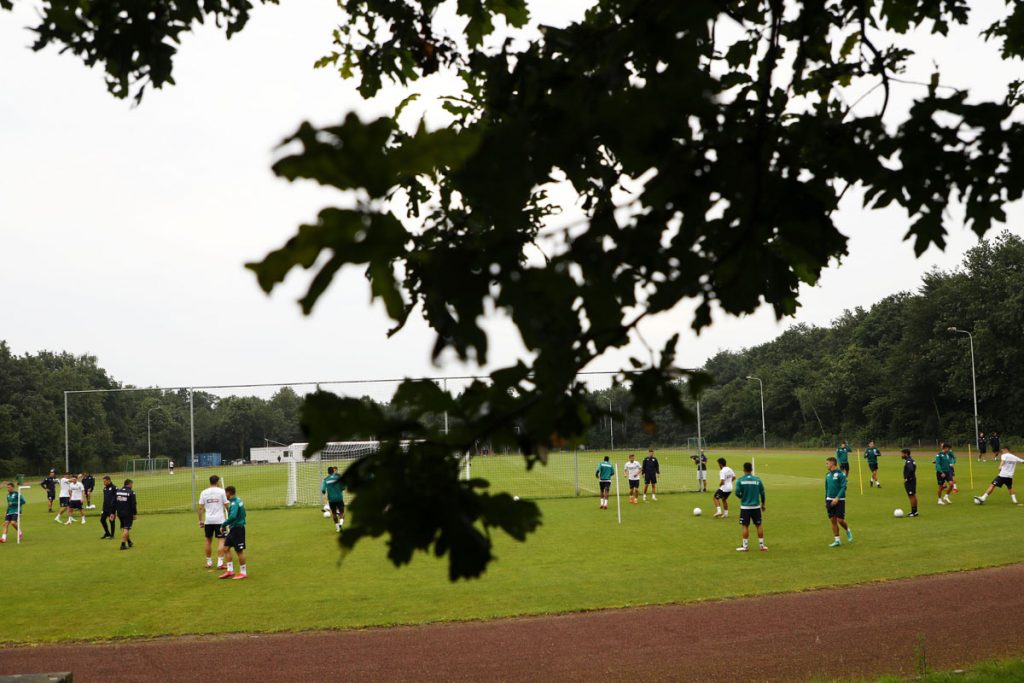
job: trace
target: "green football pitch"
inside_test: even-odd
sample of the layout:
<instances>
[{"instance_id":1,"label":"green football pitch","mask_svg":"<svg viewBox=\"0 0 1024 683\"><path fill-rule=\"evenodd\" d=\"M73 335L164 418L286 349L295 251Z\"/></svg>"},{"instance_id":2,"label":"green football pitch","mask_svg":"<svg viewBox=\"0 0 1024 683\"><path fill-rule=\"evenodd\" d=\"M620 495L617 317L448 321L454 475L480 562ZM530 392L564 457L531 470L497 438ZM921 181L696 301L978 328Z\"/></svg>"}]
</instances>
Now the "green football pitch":
<instances>
[{"instance_id":1,"label":"green football pitch","mask_svg":"<svg viewBox=\"0 0 1024 683\"><path fill-rule=\"evenodd\" d=\"M480 580L448 583L445 563L423 553L409 567L394 569L385 558L384 540L365 543L341 558L332 524L315 508L250 510L247 536L250 579L224 582L204 569L201 536L194 513L140 515L133 532L136 548L121 552L116 541L102 541L96 510L85 525L55 524L39 486L27 492L25 542L0 545L0 565L6 590L0 642L26 643L182 634L344 628L499 617L693 601L838 586L1017 562L1024 508L1014 507L1001 489L983 506L972 505L967 458L957 465L961 489L952 506L937 507L930 453L918 456L921 518L893 519L893 508L907 509L899 458L887 454L881 464L882 489L859 488L854 465L847 507L855 541L834 550L823 503L824 452L713 452L708 457L726 456L736 471L753 454L767 489L766 533L769 553L736 553L740 533L735 502L730 519L714 520L711 494L677 493L632 506L622 497L622 523L618 523L614 498L610 510L600 511L594 494L540 500L544 526L524 544L496 534L496 561ZM976 494L996 473L995 463L973 464ZM706 511L700 518L691 514L696 505ZM508 489L508 482L495 481L495 488ZM718 482L712 466L710 489Z\"/></svg>"}]
</instances>

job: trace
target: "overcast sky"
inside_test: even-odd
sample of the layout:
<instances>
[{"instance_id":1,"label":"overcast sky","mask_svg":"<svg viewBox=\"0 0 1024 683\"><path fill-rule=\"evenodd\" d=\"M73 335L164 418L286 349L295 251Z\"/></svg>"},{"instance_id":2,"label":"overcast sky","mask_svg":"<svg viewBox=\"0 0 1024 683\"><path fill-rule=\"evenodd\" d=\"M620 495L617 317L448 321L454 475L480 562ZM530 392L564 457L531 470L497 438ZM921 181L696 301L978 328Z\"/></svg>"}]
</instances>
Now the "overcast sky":
<instances>
[{"instance_id":1,"label":"overcast sky","mask_svg":"<svg viewBox=\"0 0 1024 683\"><path fill-rule=\"evenodd\" d=\"M73 56L29 52L31 9L24 1L15 13L0 12L0 333L18 355L45 349L94 354L115 379L143 387L459 374L477 370L450 363L434 368L428 358L434 335L418 318L393 340L384 337L389 325L379 306L371 306L363 275L353 271L339 279L311 317L304 317L295 303L309 278L296 273L271 297L264 296L242 263L262 257L339 196L309 184L288 184L270 172L276 146L304 120L328 125L353 110L366 118L389 110L408 93L392 88L372 103L362 102L351 85L329 71L313 71L312 62L330 50L330 31L340 15L333 1L303 0L257 9L247 29L229 41L209 28L187 39L176 61L176 86L148 93L140 108L108 96L99 70L88 70ZM644 326L645 339L658 348L673 333L682 331L681 365L699 366L719 349L737 349L768 341L793 323L827 324L847 308L869 305L889 294L918 287L921 274L934 267L954 268L977 239L967 230L956 228L944 253L933 249L915 260L902 211L864 212L850 196L837 220L850 239L850 255L804 292L798 316L778 324L769 309L741 319L718 316L715 326L698 337L688 332L691 306L684 305ZM996 97L1020 65L1001 65L993 49L977 39L980 22L940 50L925 40L912 44L923 51L916 77L926 81L932 60L942 66L944 82ZM493 325L491 366L511 362L522 350L510 325ZM535 3L546 23L563 22L588 3L579 0ZM617 370L629 355L646 355L634 347L602 359L593 369ZM893 109L897 115L916 86L900 86ZM1012 208L1010 226L1019 225L1020 209Z\"/></svg>"}]
</instances>

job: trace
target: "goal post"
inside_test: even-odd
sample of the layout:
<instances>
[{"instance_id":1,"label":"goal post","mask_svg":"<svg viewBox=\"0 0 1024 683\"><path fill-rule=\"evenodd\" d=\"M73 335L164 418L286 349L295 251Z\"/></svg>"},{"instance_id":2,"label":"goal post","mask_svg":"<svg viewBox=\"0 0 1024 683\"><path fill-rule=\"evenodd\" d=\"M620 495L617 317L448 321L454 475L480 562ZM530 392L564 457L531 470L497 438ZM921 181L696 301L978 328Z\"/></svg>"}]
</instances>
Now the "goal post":
<instances>
[{"instance_id":1,"label":"goal post","mask_svg":"<svg viewBox=\"0 0 1024 683\"><path fill-rule=\"evenodd\" d=\"M126 473L130 475L152 474L163 472L169 472L169 465L170 459L167 457L155 457L151 458L138 458L130 459L127 464Z\"/></svg>"},{"instance_id":2,"label":"goal post","mask_svg":"<svg viewBox=\"0 0 1024 683\"><path fill-rule=\"evenodd\" d=\"M702 451L707 449L707 443L705 438L701 437L690 437L687 441L687 450L691 453L695 455L699 454Z\"/></svg>"}]
</instances>

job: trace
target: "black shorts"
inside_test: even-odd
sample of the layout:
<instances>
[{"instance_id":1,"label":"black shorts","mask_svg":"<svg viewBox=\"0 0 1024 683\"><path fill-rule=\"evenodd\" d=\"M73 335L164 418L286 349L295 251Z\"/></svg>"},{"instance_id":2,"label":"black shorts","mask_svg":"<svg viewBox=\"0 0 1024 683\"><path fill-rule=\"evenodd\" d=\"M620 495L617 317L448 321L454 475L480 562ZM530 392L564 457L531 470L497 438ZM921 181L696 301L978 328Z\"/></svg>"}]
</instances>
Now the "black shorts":
<instances>
[{"instance_id":1,"label":"black shorts","mask_svg":"<svg viewBox=\"0 0 1024 683\"><path fill-rule=\"evenodd\" d=\"M600 492L610 491L611 481L599 481Z\"/></svg>"},{"instance_id":2,"label":"black shorts","mask_svg":"<svg viewBox=\"0 0 1024 683\"><path fill-rule=\"evenodd\" d=\"M94 490L94 488L86 488L85 490L85 494L90 495Z\"/></svg>"},{"instance_id":3,"label":"black shorts","mask_svg":"<svg viewBox=\"0 0 1024 683\"><path fill-rule=\"evenodd\" d=\"M944 486L949 480L949 476L947 472L936 471L936 481L939 486Z\"/></svg>"},{"instance_id":4,"label":"black shorts","mask_svg":"<svg viewBox=\"0 0 1024 683\"><path fill-rule=\"evenodd\" d=\"M874 472L878 470L878 463L876 462L873 463L869 462L868 465L870 472Z\"/></svg>"},{"instance_id":5,"label":"black shorts","mask_svg":"<svg viewBox=\"0 0 1024 683\"><path fill-rule=\"evenodd\" d=\"M133 518L131 515L125 516L118 515L118 517L121 529L125 530L129 530L132 528Z\"/></svg>"},{"instance_id":6,"label":"black shorts","mask_svg":"<svg viewBox=\"0 0 1024 683\"><path fill-rule=\"evenodd\" d=\"M339 501L329 501L328 503L329 509L339 515L343 515L345 506L343 500Z\"/></svg>"},{"instance_id":7,"label":"black shorts","mask_svg":"<svg viewBox=\"0 0 1024 683\"><path fill-rule=\"evenodd\" d=\"M756 526L761 526L762 522L762 511L759 508L755 509L740 509L740 524L743 526L749 526L751 522Z\"/></svg>"},{"instance_id":8,"label":"black shorts","mask_svg":"<svg viewBox=\"0 0 1024 683\"><path fill-rule=\"evenodd\" d=\"M55 492L47 490L47 501L51 501L55 500Z\"/></svg>"},{"instance_id":9,"label":"black shorts","mask_svg":"<svg viewBox=\"0 0 1024 683\"><path fill-rule=\"evenodd\" d=\"M638 489L640 486L640 480L638 479L630 479L628 480L629 488L632 489Z\"/></svg>"},{"instance_id":10,"label":"black shorts","mask_svg":"<svg viewBox=\"0 0 1024 683\"><path fill-rule=\"evenodd\" d=\"M644 480L645 485L657 485L657 474L654 475L645 475Z\"/></svg>"},{"instance_id":11,"label":"black shorts","mask_svg":"<svg viewBox=\"0 0 1024 683\"><path fill-rule=\"evenodd\" d=\"M717 500L726 500L731 494L731 492L726 492L719 488L714 494L713 498Z\"/></svg>"},{"instance_id":12,"label":"black shorts","mask_svg":"<svg viewBox=\"0 0 1024 683\"><path fill-rule=\"evenodd\" d=\"M910 496L916 495L916 490L917 484L916 479L905 480L904 484L907 495Z\"/></svg>"},{"instance_id":13,"label":"black shorts","mask_svg":"<svg viewBox=\"0 0 1024 683\"><path fill-rule=\"evenodd\" d=\"M59 505L64 508L68 507L68 506L70 499L69 497L60 497L59 500Z\"/></svg>"},{"instance_id":14,"label":"black shorts","mask_svg":"<svg viewBox=\"0 0 1024 683\"><path fill-rule=\"evenodd\" d=\"M245 534L245 527L235 527L230 529L226 537L225 543L225 547L234 548L237 550L242 551L246 549Z\"/></svg>"},{"instance_id":15,"label":"black shorts","mask_svg":"<svg viewBox=\"0 0 1024 683\"><path fill-rule=\"evenodd\" d=\"M987 446L979 444L979 448L978 449L979 455L985 455L987 451Z\"/></svg>"},{"instance_id":16,"label":"black shorts","mask_svg":"<svg viewBox=\"0 0 1024 683\"><path fill-rule=\"evenodd\" d=\"M83 508L83 504L81 500L71 500L68 504L69 509L76 510L80 510Z\"/></svg>"},{"instance_id":17,"label":"black shorts","mask_svg":"<svg viewBox=\"0 0 1024 683\"><path fill-rule=\"evenodd\" d=\"M850 467L848 462L844 462L846 463L839 463L838 466L840 470L847 474L849 474L850 471Z\"/></svg>"},{"instance_id":18,"label":"black shorts","mask_svg":"<svg viewBox=\"0 0 1024 683\"><path fill-rule=\"evenodd\" d=\"M223 532L221 524L216 524L206 523L204 526L204 534L207 539L216 538L220 539L225 537L225 533Z\"/></svg>"},{"instance_id":19,"label":"black shorts","mask_svg":"<svg viewBox=\"0 0 1024 683\"><path fill-rule=\"evenodd\" d=\"M10 522L17 522L18 520L18 515L17 513L14 513L10 514L6 514L5 516L5 520L3 521Z\"/></svg>"},{"instance_id":20,"label":"black shorts","mask_svg":"<svg viewBox=\"0 0 1024 683\"><path fill-rule=\"evenodd\" d=\"M845 519L845 500L839 500L835 506L831 505L832 501L826 500L825 504L828 517L833 518Z\"/></svg>"},{"instance_id":21,"label":"black shorts","mask_svg":"<svg viewBox=\"0 0 1024 683\"><path fill-rule=\"evenodd\" d=\"M992 485L996 487L1000 487L1005 486L1009 489L1013 488L1013 477L1006 477L998 476L992 481Z\"/></svg>"}]
</instances>

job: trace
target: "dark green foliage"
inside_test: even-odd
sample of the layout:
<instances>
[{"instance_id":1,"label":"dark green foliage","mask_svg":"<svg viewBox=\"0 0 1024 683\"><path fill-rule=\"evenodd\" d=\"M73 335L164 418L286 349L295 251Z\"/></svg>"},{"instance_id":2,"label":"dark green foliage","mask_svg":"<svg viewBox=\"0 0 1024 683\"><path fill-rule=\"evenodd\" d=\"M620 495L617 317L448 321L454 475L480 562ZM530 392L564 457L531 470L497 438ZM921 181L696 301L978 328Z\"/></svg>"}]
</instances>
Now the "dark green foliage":
<instances>
[{"instance_id":1,"label":"dark green foliage","mask_svg":"<svg viewBox=\"0 0 1024 683\"><path fill-rule=\"evenodd\" d=\"M487 361L488 338L481 321L494 309L511 317L531 355L531 364L496 371L491 381L447 401L461 424L445 436L429 418L442 400L428 393L408 393L403 422L388 425L390 439L414 438L405 452L414 482L480 440L522 448L531 463L544 460L547 449L577 442L606 411L578 386L575 373L629 340L641 319L696 299L695 330L710 325L713 307L738 315L768 304L779 317L795 312L800 284L816 282L823 268L847 252L832 216L851 185L863 192L869 207L901 206L909 216L907 233L919 255L931 245L944 246L951 202L965 205L968 226L980 236L1005 218L1004 205L1024 193L1024 125L1017 114L1019 83L999 102L944 88L897 83L912 53L887 32L943 35L970 16L967 0L685 0L598 0L582 19L563 28L542 27L539 37L494 41L498 27L521 27L529 20L525 0L458 0L454 7L463 23L454 32L440 25L442 0L340 0L341 24L334 33L335 50L317 63L359 80L360 93L372 97L387 83L406 84L444 68L456 70L466 86L442 107L454 118L442 130L406 132L393 116L366 123L351 116L335 127L302 126L293 138L302 147L274 167L280 175L357 191L354 206L323 209L318 221L252 268L267 292L293 269L322 264L301 304L309 313L341 268L361 267L399 329L413 312L421 312L435 332L434 359L451 350L461 359ZM116 0L85 4L91 21L65 19L48 4L40 39L64 44L89 63L104 62L117 95L133 80L170 82L170 41L205 14L228 20L229 33L244 24L249 3L155 3L172 14L114 29L136 15ZM787 358L777 366L792 390L771 409L805 416L810 405L840 426L866 416L894 419L908 402L880 402L857 383L888 371L852 341L831 346L838 357L824 386L850 388L850 402L799 382L811 359ZM451 551L453 576L477 576L491 558L487 540L454 531L444 517L412 518L419 508L412 504L371 530L358 516L348 538L389 533L396 563L432 543L435 552ZM653 436L662 422L690 419L678 389L680 378L696 389L704 380L674 368L674 344L633 365L642 372L624 400ZM542 233L551 179L569 183L587 221L552 238ZM469 486L450 501L471 520L512 529L528 529L526 508L501 507L484 516L487 497ZM985 32L1010 59L1024 52L1021 9L1008 4L1005 17ZM364 495L405 497L406 491L387 477L399 452L394 444L362 469L383 474L360 484ZM308 410L304 427L344 439L368 426L332 411ZM893 87L913 88L910 112L899 121L885 116ZM843 95L877 87L881 101L851 108ZM907 362L912 369L941 359L919 354ZM541 243L547 247L541 264L526 259ZM739 364L720 358L707 369L714 372ZM939 397L931 397L937 424L943 421ZM393 199L403 197L408 215L397 215ZM907 384L927 390L927 381L913 374ZM126 61L124 44L145 46ZM626 206L618 206L626 186L633 189Z\"/></svg>"}]
</instances>

